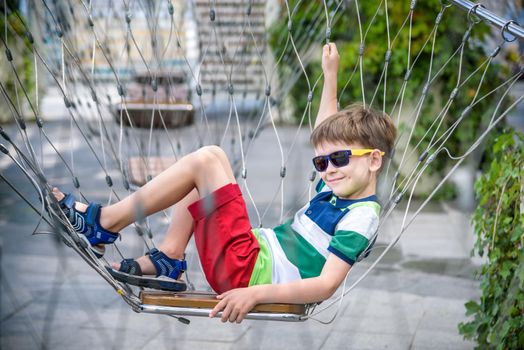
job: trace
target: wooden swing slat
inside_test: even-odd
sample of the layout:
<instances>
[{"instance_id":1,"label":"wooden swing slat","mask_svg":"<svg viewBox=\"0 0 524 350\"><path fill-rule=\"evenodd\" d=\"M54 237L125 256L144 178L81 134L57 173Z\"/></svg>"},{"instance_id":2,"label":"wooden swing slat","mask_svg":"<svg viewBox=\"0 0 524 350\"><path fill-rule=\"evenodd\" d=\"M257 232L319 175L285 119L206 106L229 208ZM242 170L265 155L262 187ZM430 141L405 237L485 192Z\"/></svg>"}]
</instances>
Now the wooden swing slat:
<instances>
[{"instance_id":1,"label":"wooden swing slat","mask_svg":"<svg viewBox=\"0 0 524 350\"><path fill-rule=\"evenodd\" d=\"M215 307L219 301L216 297L216 294L199 292L188 292L178 293L159 291L142 291L140 294L141 303L150 305L174 307L186 308L211 309ZM306 308L306 306L302 304L286 304L277 303L273 304L259 304L250 312L289 314L304 315Z\"/></svg>"}]
</instances>

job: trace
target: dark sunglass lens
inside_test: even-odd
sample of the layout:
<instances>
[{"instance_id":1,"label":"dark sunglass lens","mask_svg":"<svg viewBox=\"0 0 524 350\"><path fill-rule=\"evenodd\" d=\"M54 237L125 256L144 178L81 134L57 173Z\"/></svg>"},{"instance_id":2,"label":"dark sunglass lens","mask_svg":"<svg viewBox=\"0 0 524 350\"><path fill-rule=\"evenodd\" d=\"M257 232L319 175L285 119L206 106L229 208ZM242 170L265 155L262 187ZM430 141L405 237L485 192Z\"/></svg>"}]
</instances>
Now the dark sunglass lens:
<instances>
[{"instance_id":1,"label":"dark sunglass lens","mask_svg":"<svg viewBox=\"0 0 524 350\"><path fill-rule=\"evenodd\" d=\"M330 157L332 164L337 167L341 167L347 165L349 162L349 153L344 151L339 151L331 154Z\"/></svg>"},{"instance_id":2,"label":"dark sunglass lens","mask_svg":"<svg viewBox=\"0 0 524 350\"><path fill-rule=\"evenodd\" d=\"M327 168L328 164L328 160L326 158L322 157L314 157L313 160L314 167L315 167L317 171L323 171Z\"/></svg>"}]
</instances>

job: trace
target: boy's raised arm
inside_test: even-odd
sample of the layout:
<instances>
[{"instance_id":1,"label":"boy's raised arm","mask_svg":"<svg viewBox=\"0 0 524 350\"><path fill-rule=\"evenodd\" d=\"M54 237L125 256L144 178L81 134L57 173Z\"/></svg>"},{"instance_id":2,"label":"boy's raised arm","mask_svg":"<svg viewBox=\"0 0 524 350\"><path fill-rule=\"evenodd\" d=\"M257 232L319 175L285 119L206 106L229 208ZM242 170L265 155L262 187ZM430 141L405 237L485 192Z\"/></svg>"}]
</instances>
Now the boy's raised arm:
<instances>
[{"instance_id":1,"label":"boy's raised arm","mask_svg":"<svg viewBox=\"0 0 524 350\"><path fill-rule=\"evenodd\" d=\"M330 43L325 45L324 44L322 58L322 67L324 78L322 93L319 109L315 123L315 128L324 120L337 112L337 78L339 62L339 56L335 43Z\"/></svg>"}]
</instances>

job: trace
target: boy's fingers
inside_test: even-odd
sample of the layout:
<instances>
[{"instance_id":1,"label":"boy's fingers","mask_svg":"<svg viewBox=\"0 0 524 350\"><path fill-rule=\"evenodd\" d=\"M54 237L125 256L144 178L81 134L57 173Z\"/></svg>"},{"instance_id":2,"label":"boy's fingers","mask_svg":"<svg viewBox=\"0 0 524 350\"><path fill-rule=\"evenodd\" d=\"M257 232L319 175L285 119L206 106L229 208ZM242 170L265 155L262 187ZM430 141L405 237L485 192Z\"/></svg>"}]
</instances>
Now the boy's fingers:
<instances>
[{"instance_id":1,"label":"boy's fingers","mask_svg":"<svg viewBox=\"0 0 524 350\"><path fill-rule=\"evenodd\" d=\"M335 43L331 43L329 44L330 48L330 52L333 53L338 53L337 48Z\"/></svg>"},{"instance_id":2,"label":"boy's fingers","mask_svg":"<svg viewBox=\"0 0 524 350\"><path fill-rule=\"evenodd\" d=\"M330 52L330 48L329 44L325 44L323 47L323 55L325 56L329 54Z\"/></svg>"},{"instance_id":3,"label":"boy's fingers","mask_svg":"<svg viewBox=\"0 0 524 350\"><path fill-rule=\"evenodd\" d=\"M214 317L223 309L224 305L224 301L222 300L216 305L210 313L209 315L212 319Z\"/></svg>"},{"instance_id":4,"label":"boy's fingers","mask_svg":"<svg viewBox=\"0 0 524 350\"><path fill-rule=\"evenodd\" d=\"M228 319L230 323L234 323L236 320L238 316L238 311L235 309L233 309L229 315Z\"/></svg>"},{"instance_id":5,"label":"boy's fingers","mask_svg":"<svg viewBox=\"0 0 524 350\"><path fill-rule=\"evenodd\" d=\"M335 43L328 43L330 44L325 44L323 47L323 56L328 57L332 57L338 55L338 53L337 48Z\"/></svg>"},{"instance_id":6,"label":"boy's fingers","mask_svg":"<svg viewBox=\"0 0 524 350\"><path fill-rule=\"evenodd\" d=\"M229 316L232 310L231 311L231 306L228 304L224 309L222 312L221 322L227 322L229 320Z\"/></svg>"}]
</instances>

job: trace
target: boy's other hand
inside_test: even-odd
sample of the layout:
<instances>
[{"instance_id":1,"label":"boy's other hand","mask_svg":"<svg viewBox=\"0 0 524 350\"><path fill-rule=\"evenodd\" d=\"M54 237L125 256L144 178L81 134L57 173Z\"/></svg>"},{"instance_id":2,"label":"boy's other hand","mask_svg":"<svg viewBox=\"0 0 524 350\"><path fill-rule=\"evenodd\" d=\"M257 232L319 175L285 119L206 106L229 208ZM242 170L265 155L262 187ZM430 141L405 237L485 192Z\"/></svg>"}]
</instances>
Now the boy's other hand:
<instances>
[{"instance_id":1,"label":"boy's other hand","mask_svg":"<svg viewBox=\"0 0 524 350\"><path fill-rule=\"evenodd\" d=\"M337 74L338 70L340 57L335 43L331 43L324 45L323 49L322 60L322 67L324 75L332 76Z\"/></svg>"},{"instance_id":2,"label":"boy's other hand","mask_svg":"<svg viewBox=\"0 0 524 350\"><path fill-rule=\"evenodd\" d=\"M220 300L211 312L209 316L214 317L222 310L221 321L224 322L233 322L240 323L245 317L248 312L252 310L257 303L254 294L254 287L249 287L247 288L239 288L230 290L216 297Z\"/></svg>"}]
</instances>

